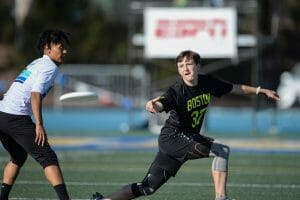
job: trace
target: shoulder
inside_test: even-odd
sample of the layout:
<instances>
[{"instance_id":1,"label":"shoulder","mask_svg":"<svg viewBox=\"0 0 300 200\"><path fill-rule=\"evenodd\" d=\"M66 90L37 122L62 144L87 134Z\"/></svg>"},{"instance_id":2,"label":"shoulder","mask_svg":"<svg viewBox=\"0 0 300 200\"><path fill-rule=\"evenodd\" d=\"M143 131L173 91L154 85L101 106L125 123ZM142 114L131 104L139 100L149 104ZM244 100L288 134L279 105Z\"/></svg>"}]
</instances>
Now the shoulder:
<instances>
[{"instance_id":1,"label":"shoulder","mask_svg":"<svg viewBox=\"0 0 300 200\"><path fill-rule=\"evenodd\" d=\"M177 81L171 85L168 90L169 92L174 93L178 93L183 90L184 85L180 79L177 79L179 80L175 80Z\"/></svg>"},{"instance_id":2,"label":"shoulder","mask_svg":"<svg viewBox=\"0 0 300 200\"><path fill-rule=\"evenodd\" d=\"M45 72L54 72L56 71L58 67L57 66L49 57L44 55L44 56L35 60L30 63L27 67L30 70L35 70L42 73Z\"/></svg>"},{"instance_id":3,"label":"shoulder","mask_svg":"<svg viewBox=\"0 0 300 200\"><path fill-rule=\"evenodd\" d=\"M198 80L202 83L204 82L205 83L209 83L222 82L223 80L211 74L201 74L198 76Z\"/></svg>"}]
</instances>

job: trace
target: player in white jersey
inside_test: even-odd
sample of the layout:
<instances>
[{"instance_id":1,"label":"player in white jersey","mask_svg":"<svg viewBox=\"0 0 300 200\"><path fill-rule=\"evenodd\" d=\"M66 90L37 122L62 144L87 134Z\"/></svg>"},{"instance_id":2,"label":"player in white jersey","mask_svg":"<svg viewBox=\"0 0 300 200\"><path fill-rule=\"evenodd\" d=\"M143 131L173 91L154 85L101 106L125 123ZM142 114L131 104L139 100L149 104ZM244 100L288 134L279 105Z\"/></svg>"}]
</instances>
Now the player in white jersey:
<instances>
[{"instance_id":1,"label":"player in white jersey","mask_svg":"<svg viewBox=\"0 0 300 200\"><path fill-rule=\"evenodd\" d=\"M65 185L63 177L56 154L49 145L44 127L42 115L42 100L51 88L58 71L58 67L63 61L64 56L67 54L67 47L69 43L68 33L57 29L52 29L42 32L39 38L37 47L42 57L35 60L26 67L15 80L5 94L3 99L0 103L0 139L4 147L10 154L10 160L4 168L2 185L1 189L0 200L7 200L11 189L18 175L21 168L25 162L28 154L31 156L43 167L46 178L54 188L60 200L69 200L70 198ZM30 116L33 115L35 124Z\"/></svg>"},{"instance_id":2,"label":"player in white jersey","mask_svg":"<svg viewBox=\"0 0 300 200\"><path fill-rule=\"evenodd\" d=\"M27 66L15 80L5 95L3 100L0 105L0 111L12 114L19 115L31 115L32 111L30 99L31 99L31 92L38 92L44 97L51 88L58 71L58 67L51 59L48 55L42 55L44 56L35 60Z\"/></svg>"}]
</instances>

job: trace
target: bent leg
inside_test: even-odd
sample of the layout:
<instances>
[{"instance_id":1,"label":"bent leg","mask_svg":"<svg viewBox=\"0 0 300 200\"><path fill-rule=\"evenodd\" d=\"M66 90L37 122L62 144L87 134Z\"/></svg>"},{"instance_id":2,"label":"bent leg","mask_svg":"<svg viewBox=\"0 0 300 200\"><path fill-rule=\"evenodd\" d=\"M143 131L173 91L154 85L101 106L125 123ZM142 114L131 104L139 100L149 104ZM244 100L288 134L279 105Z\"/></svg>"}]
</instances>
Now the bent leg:
<instances>
[{"instance_id":1,"label":"bent leg","mask_svg":"<svg viewBox=\"0 0 300 200\"><path fill-rule=\"evenodd\" d=\"M212 175L215 187L215 189L216 199L225 199L227 195L226 187L228 174L228 160L230 152L229 146L222 144L217 141L215 142L214 142L211 148L211 154L209 155L214 156L214 157L212 165Z\"/></svg>"},{"instance_id":2,"label":"bent leg","mask_svg":"<svg viewBox=\"0 0 300 200\"><path fill-rule=\"evenodd\" d=\"M217 141L215 141L211 138L198 135L193 136L194 142L191 147L191 148L188 153L187 158L188 159L197 159L212 156L214 157L212 165L212 175L215 187L216 200L221 200L226 199L226 187L228 172L228 160L230 152L230 150L228 146L221 143Z\"/></svg>"}]
</instances>

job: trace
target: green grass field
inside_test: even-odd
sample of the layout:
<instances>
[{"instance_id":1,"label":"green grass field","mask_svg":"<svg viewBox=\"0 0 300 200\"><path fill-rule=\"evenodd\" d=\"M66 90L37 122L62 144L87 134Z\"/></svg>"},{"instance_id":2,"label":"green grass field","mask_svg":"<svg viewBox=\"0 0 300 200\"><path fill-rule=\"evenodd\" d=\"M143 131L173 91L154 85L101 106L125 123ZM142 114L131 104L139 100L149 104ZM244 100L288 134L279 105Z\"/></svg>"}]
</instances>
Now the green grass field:
<instances>
[{"instance_id":1,"label":"green grass field","mask_svg":"<svg viewBox=\"0 0 300 200\"><path fill-rule=\"evenodd\" d=\"M86 151L57 151L68 188L73 199L89 199L92 193L96 191L106 194L115 190L125 184L141 180L144 176L156 152L122 152L118 151L114 152ZM228 183L228 192L231 197L237 200L300 200L300 154L241 154L233 152L230 161L230 175ZM184 165L175 178L173 178L152 196L144 197L139 199L158 200L214 200L214 192L210 172L211 158L190 161ZM11 193L11 199L57 199L52 187L47 182L40 167L36 162L29 158L23 168ZM0 151L1 168L3 168L8 157L5 151Z\"/></svg>"}]
</instances>

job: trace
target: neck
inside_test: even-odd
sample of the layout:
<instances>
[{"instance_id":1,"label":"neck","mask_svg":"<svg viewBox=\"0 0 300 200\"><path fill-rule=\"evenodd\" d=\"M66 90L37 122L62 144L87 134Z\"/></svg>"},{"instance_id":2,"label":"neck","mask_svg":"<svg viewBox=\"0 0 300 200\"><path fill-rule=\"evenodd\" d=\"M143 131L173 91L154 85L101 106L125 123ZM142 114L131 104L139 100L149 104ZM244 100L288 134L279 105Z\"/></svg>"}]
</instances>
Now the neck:
<instances>
[{"instance_id":1,"label":"neck","mask_svg":"<svg viewBox=\"0 0 300 200\"><path fill-rule=\"evenodd\" d=\"M183 80L185 84L191 87L196 86L198 83L198 78L195 78L193 81L189 81Z\"/></svg>"}]
</instances>

